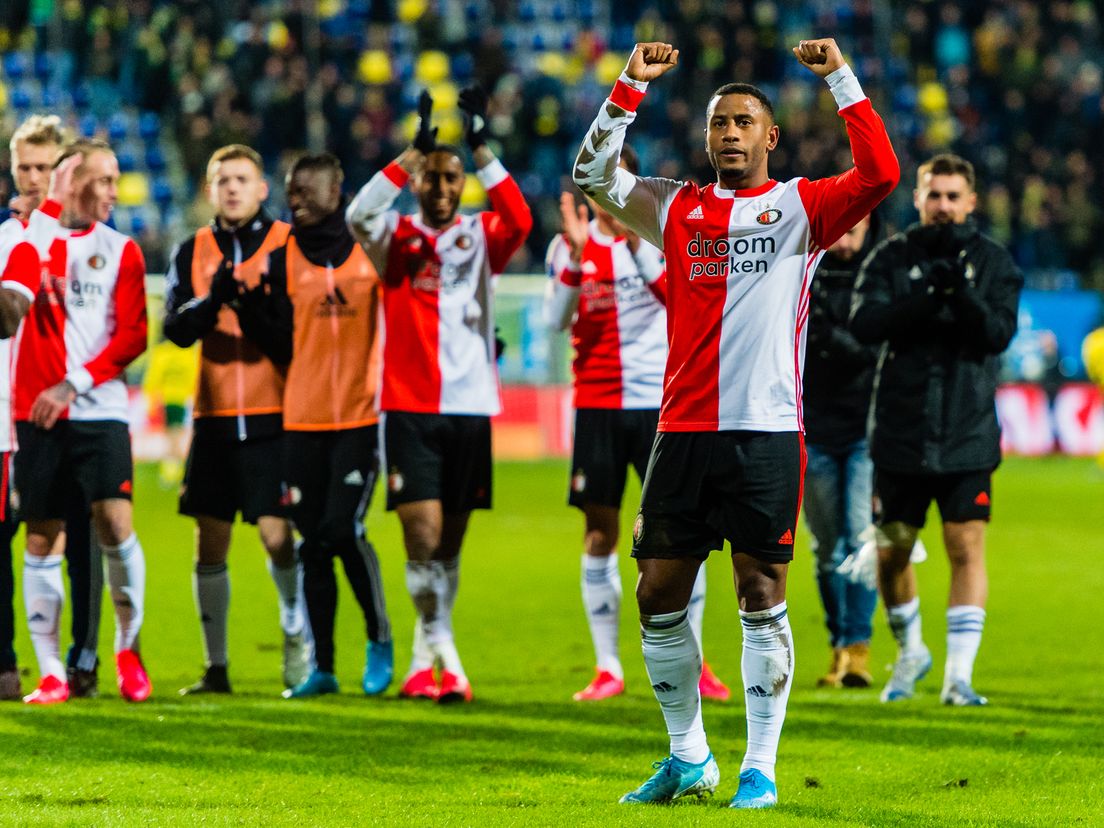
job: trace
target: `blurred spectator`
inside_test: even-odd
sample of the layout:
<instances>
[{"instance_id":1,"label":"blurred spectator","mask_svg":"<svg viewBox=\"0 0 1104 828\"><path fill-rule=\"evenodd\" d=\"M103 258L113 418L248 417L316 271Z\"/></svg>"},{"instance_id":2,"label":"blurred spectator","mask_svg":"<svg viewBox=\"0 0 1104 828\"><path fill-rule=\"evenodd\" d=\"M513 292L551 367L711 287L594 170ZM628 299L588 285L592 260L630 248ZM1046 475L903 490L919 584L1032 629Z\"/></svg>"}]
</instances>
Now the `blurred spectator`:
<instances>
[{"instance_id":1,"label":"blurred spectator","mask_svg":"<svg viewBox=\"0 0 1104 828\"><path fill-rule=\"evenodd\" d=\"M1104 230L1104 155L1096 144L1104 122L1104 73L1100 67L1101 5L1084 0L949 2L918 0L903 2L669 0L629 3L612 0L325 0L87 0L0 4L0 45L8 55L0 72L0 98L31 94L27 109L51 108L38 89L57 89L62 107L72 101L74 125L90 112L94 131L106 132L105 120L122 106L160 114L174 202L149 232L183 236L182 214L202 179L202 164L214 146L240 141L261 148L271 178L282 175L281 163L297 151L329 149L340 157L352 188L362 183L409 141L413 105L421 86L431 85L437 100L449 100L446 92L477 79L491 92L492 133L506 165L517 172L537 221L526 256L515 257L514 269L532 270L557 227L556 199L575 146L637 39L665 39L680 48L680 65L669 86L653 91L634 131L644 165L662 176L691 177L708 168L695 116L711 90L723 82L754 78L776 102L786 146L771 161L779 179L798 171L813 176L837 171L847 142L822 126L836 119L825 93L796 70L789 49L798 39L828 33L838 39L887 121L903 168L945 149L969 159L978 170L981 224L1012 249L1024 268L1073 268L1086 286L1104 287L1104 247L1094 243ZM890 231L905 226L912 215L910 188L901 187L885 206ZM429 80L419 74L419 55L440 49L446 77ZM9 70L10 49L24 46L31 65L18 79ZM48 54L49 77L38 83L34 56Z\"/></svg>"}]
</instances>

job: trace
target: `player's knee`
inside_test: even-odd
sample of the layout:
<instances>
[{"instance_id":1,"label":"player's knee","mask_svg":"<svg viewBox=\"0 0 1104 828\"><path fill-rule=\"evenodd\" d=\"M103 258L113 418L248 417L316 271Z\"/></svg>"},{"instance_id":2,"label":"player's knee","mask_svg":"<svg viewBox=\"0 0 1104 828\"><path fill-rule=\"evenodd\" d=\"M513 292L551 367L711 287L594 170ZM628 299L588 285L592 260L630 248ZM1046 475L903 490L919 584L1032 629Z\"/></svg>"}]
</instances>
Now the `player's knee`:
<instances>
[{"instance_id":1,"label":"player's knee","mask_svg":"<svg viewBox=\"0 0 1104 828\"><path fill-rule=\"evenodd\" d=\"M619 535L617 530L604 527L598 528L591 527L586 531L584 543L587 555L596 556L608 556L616 551Z\"/></svg>"},{"instance_id":2,"label":"player's knee","mask_svg":"<svg viewBox=\"0 0 1104 828\"><path fill-rule=\"evenodd\" d=\"M877 527L877 542L880 549L890 548L895 552L909 554L915 544L919 529L900 521L893 521Z\"/></svg>"}]
</instances>

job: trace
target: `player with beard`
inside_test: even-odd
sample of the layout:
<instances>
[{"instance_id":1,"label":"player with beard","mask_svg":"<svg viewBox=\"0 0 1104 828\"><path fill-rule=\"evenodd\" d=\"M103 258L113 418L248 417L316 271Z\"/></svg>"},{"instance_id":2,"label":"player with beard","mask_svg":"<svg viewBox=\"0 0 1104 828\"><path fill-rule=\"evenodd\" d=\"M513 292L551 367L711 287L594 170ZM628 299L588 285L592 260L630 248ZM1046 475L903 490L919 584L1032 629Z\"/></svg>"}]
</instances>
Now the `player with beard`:
<instances>
[{"instance_id":1,"label":"player with beard","mask_svg":"<svg viewBox=\"0 0 1104 828\"><path fill-rule=\"evenodd\" d=\"M495 280L532 229L532 216L519 188L487 146L487 97L477 86L460 93L460 106L466 117L466 139L493 210L472 215L459 215L458 208L466 177L458 150L435 143L436 131L431 125L432 98L423 91L419 105L420 121L413 145L363 186L348 209L348 223L382 276L385 329L381 406L388 509L396 511L402 524L407 557L406 583L418 614L412 663L400 692L403 697L433 699L439 702L470 701L473 695L453 638L452 613L458 587L461 546L472 510L490 508L492 475L490 417L500 411L494 327L493 295ZM419 202L419 214L404 216L390 208L408 182Z\"/></svg>"},{"instance_id":2,"label":"player with beard","mask_svg":"<svg viewBox=\"0 0 1104 828\"><path fill-rule=\"evenodd\" d=\"M176 248L167 277L167 295L163 329L167 338L182 348L201 342L199 380L194 409L194 428L180 499L180 512L196 520L196 557L193 586L203 634L206 663L204 676L180 693L229 692L227 631L230 597L229 554L233 522L239 511L244 522L255 524L268 557L268 569L276 587L283 638L283 681L287 688L301 683L309 673L310 657L299 565L296 560L291 526L281 506L283 424L282 413L286 367L274 364L254 341L243 335L236 304L241 290L255 288L269 266L270 256L285 244L290 228L286 222L272 220L261 206L269 194L260 156L251 147L231 144L214 151L207 168L209 196L217 211L214 220Z\"/></svg>"},{"instance_id":3,"label":"player with beard","mask_svg":"<svg viewBox=\"0 0 1104 828\"><path fill-rule=\"evenodd\" d=\"M656 803L714 791L720 776L702 722L700 693L701 655L686 613L698 569L710 552L730 543L743 635L742 671L747 711L747 747L732 808L761 808L776 805L775 763L793 675L794 652L785 596L804 473L801 378L811 275L825 250L895 188L900 170L884 127L833 39L803 41L792 50L800 63L826 82L847 126L855 167L833 178L779 182L769 178L768 159L781 137L768 96L749 84L726 84L715 91L706 107L705 146L717 180L707 185L636 176L618 166L621 145L649 84L676 66L678 53L669 43L639 43L583 142L573 172L575 184L629 228L664 251L667 266L668 356L660 416L635 527L633 552L640 572L637 588L645 663L670 736L670 753L653 776L620 800L626 803Z\"/></svg>"},{"instance_id":4,"label":"player with beard","mask_svg":"<svg viewBox=\"0 0 1104 828\"><path fill-rule=\"evenodd\" d=\"M146 348L145 265L137 243L103 224L110 216L117 196L118 162L110 146L98 140L82 140L65 147L57 163L75 155L81 159L72 176L71 191L60 206L61 229L51 245L41 288L23 326L15 367L14 408L19 446L14 466L21 513L27 524L27 550L23 580L29 628L42 675L41 684L25 701L46 704L64 701L70 696L65 668L59 658L58 625L64 593L60 574L66 507L75 493L90 503L95 533L106 560L106 576L116 613L115 651L119 690L125 699L139 703L150 696L151 686L139 654L139 634L144 616L145 560L133 526L133 471L123 370Z\"/></svg>"},{"instance_id":5,"label":"player with beard","mask_svg":"<svg viewBox=\"0 0 1104 828\"><path fill-rule=\"evenodd\" d=\"M338 593L332 559L339 558L364 616L368 641L361 689L368 695L380 695L392 681L393 647L378 558L362 524L379 471L378 413L376 402L379 371L379 329L380 281L376 270L345 224L342 193L343 171L334 155L303 155L292 164L286 178L287 203L292 215L292 232L285 247L273 252L268 273L259 285L239 298L243 331L264 347L277 364L288 364L284 403L284 500L303 539L300 548L307 608L315 641L315 669L304 681L284 693L285 698L303 698L339 692L334 671L334 627Z\"/></svg>"}]
</instances>

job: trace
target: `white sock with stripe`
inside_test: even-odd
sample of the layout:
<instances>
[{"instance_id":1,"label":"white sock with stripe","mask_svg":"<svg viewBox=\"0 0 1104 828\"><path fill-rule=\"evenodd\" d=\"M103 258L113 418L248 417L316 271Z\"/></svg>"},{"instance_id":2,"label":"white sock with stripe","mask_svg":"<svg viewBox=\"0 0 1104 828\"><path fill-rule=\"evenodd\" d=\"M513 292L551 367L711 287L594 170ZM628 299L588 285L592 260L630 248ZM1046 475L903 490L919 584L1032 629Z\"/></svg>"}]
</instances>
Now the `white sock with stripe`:
<instances>
[{"instance_id":1,"label":"white sock with stripe","mask_svg":"<svg viewBox=\"0 0 1104 828\"><path fill-rule=\"evenodd\" d=\"M922 630L919 609L920 603L918 595L907 603L886 607L888 622L895 640L902 652L914 653L923 649Z\"/></svg>"},{"instance_id":2,"label":"white sock with stripe","mask_svg":"<svg viewBox=\"0 0 1104 828\"><path fill-rule=\"evenodd\" d=\"M28 552L24 556L23 588L28 628L42 678L51 675L66 682L66 668L60 657L59 632L60 617L64 599L62 572L63 555L52 555L44 557L33 556Z\"/></svg>"},{"instance_id":3,"label":"white sock with stripe","mask_svg":"<svg viewBox=\"0 0 1104 828\"><path fill-rule=\"evenodd\" d=\"M226 667L228 662L227 641L228 613L231 591L227 564L197 564L194 569L193 580L194 594L203 636L206 666Z\"/></svg>"},{"instance_id":4,"label":"white sock with stripe","mask_svg":"<svg viewBox=\"0 0 1104 828\"><path fill-rule=\"evenodd\" d=\"M981 640L986 616L985 608L976 606L960 605L947 608L947 655L945 667L945 685L955 681L961 681L972 686L972 674L974 664Z\"/></svg>"},{"instance_id":5,"label":"white sock with stripe","mask_svg":"<svg viewBox=\"0 0 1104 828\"><path fill-rule=\"evenodd\" d=\"M785 601L766 610L751 612L740 611L743 640L741 667L745 691L747 726L747 748L740 771L756 768L773 781L779 740L785 718L794 670L794 647Z\"/></svg>"},{"instance_id":6,"label":"white sock with stripe","mask_svg":"<svg viewBox=\"0 0 1104 828\"><path fill-rule=\"evenodd\" d=\"M136 649L138 638L144 617L145 574L146 570L143 549L134 532L118 546L102 545L107 581L115 610L116 623L115 652Z\"/></svg>"},{"instance_id":7,"label":"white sock with stripe","mask_svg":"<svg viewBox=\"0 0 1104 828\"><path fill-rule=\"evenodd\" d=\"M700 695L698 685L701 672L701 659L699 649L688 621L686 609L678 612L641 616L642 649L647 673L662 711L670 739L671 754L681 760L695 764L705 761L710 752L702 720Z\"/></svg>"},{"instance_id":8,"label":"white sock with stripe","mask_svg":"<svg viewBox=\"0 0 1104 828\"><path fill-rule=\"evenodd\" d=\"M431 655L430 667L435 659L440 659L442 668L457 675L464 676L463 668L453 640L449 608L449 576L443 561L415 562L411 561L406 564L406 577L407 587L417 611L425 646ZM412 662L412 672L425 667L416 667Z\"/></svg>"},{"instance_id":9,"label":"white sock with stripe","mask_svg":"<svg viewBox=\"0 0 1104 828\"><path fill-rule=\"evenodd\" d=\"M596 655L596 663L599 670L608 671L619 679L623 679L623 670L619 655L619 620L622 592L617 555L595 556L584 554L582 558L582 569L581 586L584 605Z\"/></svg>"}]
</instances>

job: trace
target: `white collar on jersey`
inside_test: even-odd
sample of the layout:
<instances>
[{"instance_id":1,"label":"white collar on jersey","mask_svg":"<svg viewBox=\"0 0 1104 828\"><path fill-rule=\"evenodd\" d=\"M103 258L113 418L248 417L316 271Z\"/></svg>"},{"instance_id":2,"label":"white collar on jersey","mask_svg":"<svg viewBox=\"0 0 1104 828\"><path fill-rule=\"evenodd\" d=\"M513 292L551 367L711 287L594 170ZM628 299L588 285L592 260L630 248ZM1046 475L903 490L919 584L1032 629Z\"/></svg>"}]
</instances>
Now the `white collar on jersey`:
<instances>
[{"instance_id":1,"label":"white collar on jersey","mask_svg":"<svg viewBox=\"0 0 1104 828\"><path fill-rule=\"evenodd\" d=\"M597 219L591 219L588 226L588 231L592 240L601 245L606 246L612 246L620 237L611 236L606 234L600 230Z\"/></svg>"}]
</instances>

